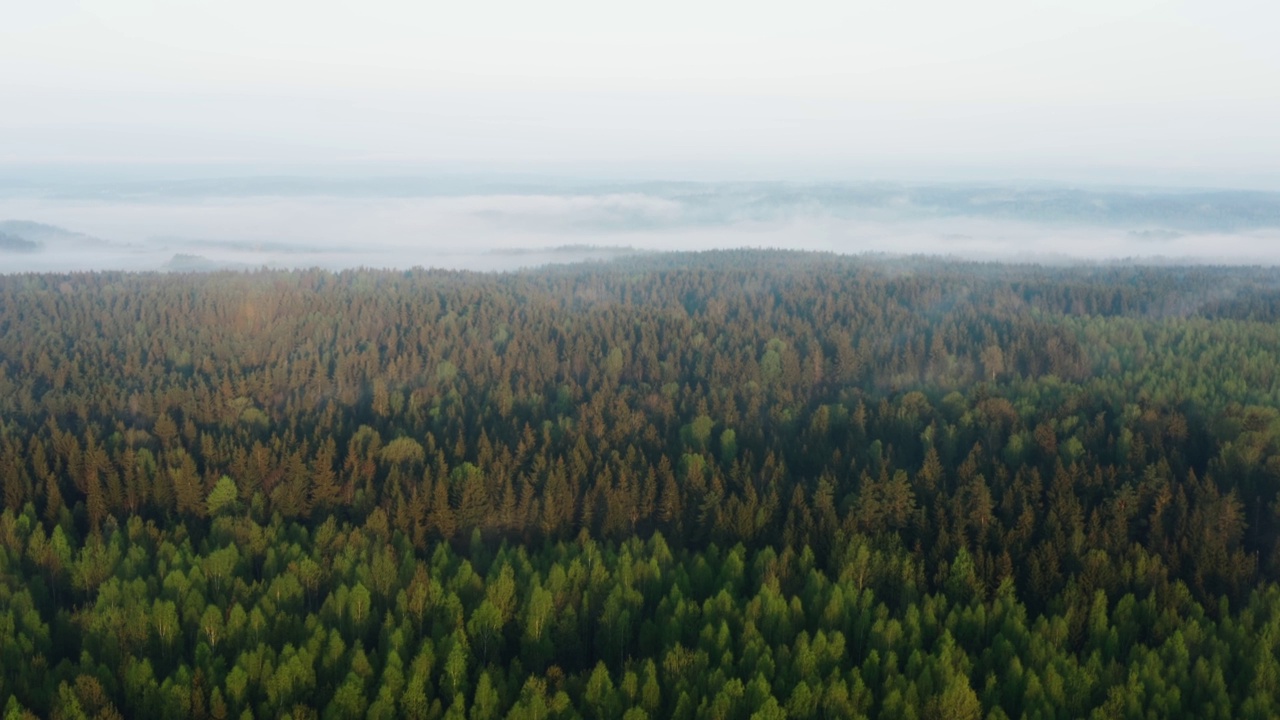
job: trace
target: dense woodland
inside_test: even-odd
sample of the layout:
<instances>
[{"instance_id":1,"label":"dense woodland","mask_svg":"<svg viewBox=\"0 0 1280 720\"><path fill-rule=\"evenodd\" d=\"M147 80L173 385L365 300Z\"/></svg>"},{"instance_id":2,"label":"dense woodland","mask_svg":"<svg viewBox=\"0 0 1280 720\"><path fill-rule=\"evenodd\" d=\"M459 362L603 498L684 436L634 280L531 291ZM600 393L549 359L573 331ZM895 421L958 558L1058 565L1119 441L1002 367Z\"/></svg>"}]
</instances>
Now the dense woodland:
<instances>
[{"instance_id":1,"label":"dense woodland","mask_svg":"<svg viewBox=\"0 0 1280 720\"><path fill-rule=\"evenodd\" d=\"M11 716L230 718L888 718L1277 717L1280 704L1280 277L1266 268L1095 266L1060 268L756 251L651 256L501 275L437 271L264 272L201 274L0 275L0 701Z\"/></svg>"}]
</instances>

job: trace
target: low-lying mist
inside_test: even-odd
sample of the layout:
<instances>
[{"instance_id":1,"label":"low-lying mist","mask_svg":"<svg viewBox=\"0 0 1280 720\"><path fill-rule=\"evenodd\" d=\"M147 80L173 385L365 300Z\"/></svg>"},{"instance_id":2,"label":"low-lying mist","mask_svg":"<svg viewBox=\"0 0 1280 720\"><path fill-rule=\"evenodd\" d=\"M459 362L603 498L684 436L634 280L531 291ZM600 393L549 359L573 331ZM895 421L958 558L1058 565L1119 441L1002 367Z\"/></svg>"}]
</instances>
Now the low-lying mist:
<instances>
[{"instance_id":1,"label":"low-lying mist","mask_svg":"<svg viewBox=\"0 0 1280 720\"><path fill-rule=\"evenodd\" d=\"M132 190L71 193L9 189L0 195L0 272L75 271L104 269L193 271L223 268L436 267L488 271L517 269L550 263L608 259L623 253L761 247L855 253L928 254L970 259L1033 262L1115 261L1280 264L1280 194L1248 192L1118 191L1007 187L741 184L660 184L499 187L469 186L458 192L391 182L321 185L279 180L238 185L233 181Z\"/></svg>"}]
</instances>

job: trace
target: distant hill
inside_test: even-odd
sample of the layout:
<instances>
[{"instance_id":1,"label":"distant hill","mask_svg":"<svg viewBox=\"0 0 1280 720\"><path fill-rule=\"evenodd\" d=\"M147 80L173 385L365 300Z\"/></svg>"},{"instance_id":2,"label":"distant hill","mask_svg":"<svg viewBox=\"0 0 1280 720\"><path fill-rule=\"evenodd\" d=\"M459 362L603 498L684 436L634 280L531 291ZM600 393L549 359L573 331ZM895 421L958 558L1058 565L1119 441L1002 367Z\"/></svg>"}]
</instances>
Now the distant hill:
<instances>
[{"instance_id":1,"label":"distant hill","mask_svg":"<svg viewBox=\"0 0 1280 720\"><path fill-rule=\"evenodd\" d=\"M42 245L38 243L17 235L0 231L0 252L13 252L28 253L37 252L42 249Z\"/></svg>"},{"instance_id":2,"label":"distant hill","mask_svg":"<svg viewBox=\"0 0 1280 720\"><path fill-rule=\"evenodd\" d=\"M55 226L24 220L0 220L0 250L15 250L29 252L41 250L53 245L102 246L110 244L103 239ZM10 238L19 241L16 247L3 238Z\"/></svg>"}]
</instances>

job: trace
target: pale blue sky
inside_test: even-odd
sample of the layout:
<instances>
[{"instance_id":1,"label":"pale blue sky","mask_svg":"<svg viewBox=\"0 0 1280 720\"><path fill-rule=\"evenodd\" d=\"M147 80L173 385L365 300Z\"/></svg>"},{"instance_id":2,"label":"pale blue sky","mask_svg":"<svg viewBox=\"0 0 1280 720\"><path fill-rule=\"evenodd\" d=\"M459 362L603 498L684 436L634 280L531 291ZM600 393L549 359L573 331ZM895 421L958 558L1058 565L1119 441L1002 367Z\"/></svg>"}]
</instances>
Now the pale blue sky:
<instances>
[{"instance_id":1,"label":"pale blue sky","mask_svg":"<svg viewBox=\"0 0 1280 720\"><path fill-rule=\"evenodd\" d=\"M444 167L708 177L1026 177L1280 187L1280 45L1273 37L1280 15L1275 3L1231 0L1213 2L993 0L966 2L612 2L551 0L539 2L323 2L319 0L0 0L0 165L116 163Z\"/></svg>"}]
</instances>

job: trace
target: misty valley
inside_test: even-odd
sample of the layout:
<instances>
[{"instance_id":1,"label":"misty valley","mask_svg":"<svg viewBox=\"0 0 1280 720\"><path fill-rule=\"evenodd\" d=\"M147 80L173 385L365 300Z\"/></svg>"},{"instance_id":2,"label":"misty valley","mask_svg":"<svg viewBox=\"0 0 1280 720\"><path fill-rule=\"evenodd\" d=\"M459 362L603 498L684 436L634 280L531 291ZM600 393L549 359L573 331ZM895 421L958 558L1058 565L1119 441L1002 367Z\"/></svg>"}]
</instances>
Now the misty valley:
<instances>
[{"instance_id":1,"label":"misty valley","mask_svg":"<svg viewBox=\"0 0 1280 720\"><path fill-rule=\"evenodd\" d=\"M771 250L660 253L569 246L606 257L501 273L435 269L14 273L0 275L0 697L6 717L341 718L789 718L1276 717L1280 710L1280 284L1272 268L1168 264L1039 265ZM13 224L37 243L87 242L84 237Z\"/></svg>"},{"instance_id":2,"label":"misty valley","mask_svg":"<svg viewBox=\"0 0 1280 720\"><path fill-rule=\"evenodd\" d=\"M1098 189L1046 184L949 184L726 182L554 182L544 179L394 177L365 179L247 178L95 184L57 176L50 182L8 180L0 173L0 272L68 272L98 270L191 271L376 267L404 269L427 267L480 271L514 271L554 263L605 261L627 254L751 247L857 254L874 253L943 255L970 260L1056 264L1104 262L1277 264L1280 258L1280 193L1230 190Z\"/></svg>"}]
</instances>

